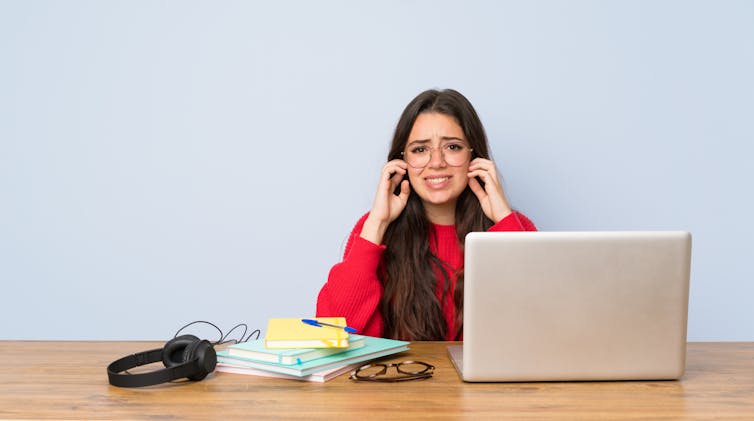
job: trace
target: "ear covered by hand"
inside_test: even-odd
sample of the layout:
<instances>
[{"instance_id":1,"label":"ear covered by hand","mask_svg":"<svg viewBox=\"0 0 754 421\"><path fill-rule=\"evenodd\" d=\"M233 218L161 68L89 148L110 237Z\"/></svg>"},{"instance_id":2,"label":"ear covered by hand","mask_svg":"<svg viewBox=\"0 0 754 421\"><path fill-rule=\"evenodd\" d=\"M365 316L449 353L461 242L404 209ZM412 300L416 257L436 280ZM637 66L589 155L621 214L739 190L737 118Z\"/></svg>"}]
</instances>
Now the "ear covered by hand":
<instances>
[{"instance_id":1,"label":"ear covered by hand","mask_svg":"<svg viewBox=\"0 0 754 421\"><path fill-rule=\"evenodd\" d=\"M503 192L501 183L494 162L490 160L481 158L475 158L470 164L468 173L469 181L469 186L479 200L483 211L489 219L496 223L509 215L512 211ZM484 182L484 188L477 179L477 177Z\"/></svg>"},{"instance_id":2,"label":"ear covered by hand","mask_svg":"<svg viewBox=\"0 0 754 421\"><path fill-rule=\"evenodd\" d=\"M380 244L385 231L390 223L396 219L406 207L410 191L409 181L402 178L407 174L408 165L404 160L396 159L388 162L383 166L377 190L371 211L365 223L361 233L362 237L376 244ZM400 190L398 194L393 194L400 185Z\"/></svg>"}]
</instances>

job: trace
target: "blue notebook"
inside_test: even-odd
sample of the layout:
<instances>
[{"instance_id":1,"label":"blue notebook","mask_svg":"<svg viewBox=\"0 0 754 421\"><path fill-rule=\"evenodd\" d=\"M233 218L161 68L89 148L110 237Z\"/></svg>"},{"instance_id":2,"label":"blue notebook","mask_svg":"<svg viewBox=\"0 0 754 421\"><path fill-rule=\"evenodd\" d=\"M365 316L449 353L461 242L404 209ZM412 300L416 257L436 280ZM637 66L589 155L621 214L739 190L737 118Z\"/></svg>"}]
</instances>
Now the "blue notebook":
<instances>
[{"instance_id":1,"label":"blue notebook","mask_svg":"<svg viewBox=\"0 0 754 421\"><path fill-rule=\"evenodd\" d=\"M231 356L227 350L220 351L216 354L218 363L240 367L248 367L301 377L332 368L365 361L400 352L408 349L409 342L366 336L360 336L365 343L362 347L323 357L299 364L288 365L270 362L264 362L247 358Z\"/></svg>"},{"instance_id":2,"label":"blue notebook","mask_svg":"<svg viewBox=\"0 0 754 421\"><path fill-rule=\"evenodd\" d=\"M236 357L246 358L259 361L277 363L286 365L297 364L301 364L308 361L328 356L363 347L364 343L363 337L359 335L351 334L349 340L349 348L289 348L285 349L267 348L262 340L244 342L232 345L227 348L229 356Z\"/></svg>"}]
</instances>

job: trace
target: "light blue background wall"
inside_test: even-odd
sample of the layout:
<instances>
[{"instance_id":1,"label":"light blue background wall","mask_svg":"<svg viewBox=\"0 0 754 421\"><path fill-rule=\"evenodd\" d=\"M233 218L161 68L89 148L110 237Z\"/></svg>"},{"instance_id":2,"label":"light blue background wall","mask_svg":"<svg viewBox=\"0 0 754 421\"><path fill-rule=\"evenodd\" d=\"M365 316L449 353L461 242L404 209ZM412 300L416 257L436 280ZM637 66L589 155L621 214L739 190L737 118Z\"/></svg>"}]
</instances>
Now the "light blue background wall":
<instances>
[{"instance_id":1,"label":"light blue background wall","mask_svg":"<svg viewBox=\"0 0 754 421\"><path fill-rule=\"evenodd\" d=\"M688 337L692 340L754 340L752 149L754 134L754 7L753 1L568 1L536 2L381 1L377 2L115 1L0 1L0 276L2 294L0 339L167 339L184 323L206 318L226 329L241 321L262 328L269 317L313 314L317 294L356 219L368 209L395 122L406 103L423 89L454 87L474 102L485 124L511 202L545 230L684 229L695 235Z\"/></svg>"}]
</instances>

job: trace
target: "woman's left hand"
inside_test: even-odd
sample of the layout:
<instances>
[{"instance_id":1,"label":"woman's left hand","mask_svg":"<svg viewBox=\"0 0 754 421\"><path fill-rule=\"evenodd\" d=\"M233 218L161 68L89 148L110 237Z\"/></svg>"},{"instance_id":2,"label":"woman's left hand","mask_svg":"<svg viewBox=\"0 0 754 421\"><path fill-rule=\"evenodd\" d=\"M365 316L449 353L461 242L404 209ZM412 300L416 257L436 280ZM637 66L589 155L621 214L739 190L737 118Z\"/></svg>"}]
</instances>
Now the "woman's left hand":
<instances>
[{"instance_id":1,"label":"woman's left hand","mask_svg":"<svg viewBox=\"0 0 754 421\"><path fill-rule=\"evenodd\" d=\"M493 161L481 158L477 158L471 161L468 174L469 180L469 186L479 200L484 213L493 223L497 223L504 218L509 215L512 211L507 201L498 176L496 167ZM475 177L479 177L484 183L484 188L479 182Z\"/></svg>"}]
</instances>

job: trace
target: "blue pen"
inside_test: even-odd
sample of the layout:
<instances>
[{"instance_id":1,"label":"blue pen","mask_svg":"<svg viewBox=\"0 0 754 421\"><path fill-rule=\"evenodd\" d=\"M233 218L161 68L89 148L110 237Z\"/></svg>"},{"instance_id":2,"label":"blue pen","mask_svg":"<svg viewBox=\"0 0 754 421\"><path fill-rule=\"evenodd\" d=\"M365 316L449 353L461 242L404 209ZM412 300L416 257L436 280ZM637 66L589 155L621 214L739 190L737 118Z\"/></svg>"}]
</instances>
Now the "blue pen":
<instances>
[{"instance_id":1,"label":"blue pen","mask_svg":"<svg viewBox=\"0 0 754 421\"><path fill-rule=\"evenodd\" d=\"M301 319L303 323L313 326L320 327L331 327L345 330L347 332L352 333L356 333L357 331L355 328L347 326L343 326L320 321L312 319Z\"/></svg>"}]
</instances>

